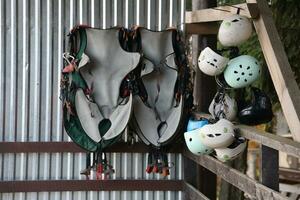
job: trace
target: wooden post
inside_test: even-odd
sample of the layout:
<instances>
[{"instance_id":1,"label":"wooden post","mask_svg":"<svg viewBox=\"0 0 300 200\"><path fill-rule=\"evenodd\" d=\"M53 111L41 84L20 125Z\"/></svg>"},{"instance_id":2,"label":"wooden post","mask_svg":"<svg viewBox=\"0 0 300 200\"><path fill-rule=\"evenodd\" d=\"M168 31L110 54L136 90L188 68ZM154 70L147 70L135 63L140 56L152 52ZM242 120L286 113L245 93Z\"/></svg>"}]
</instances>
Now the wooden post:
<instances>
[{"instance_id":1,"label":"wooden post","mask_svg":"<svg viewBox=\"0 0 300 200\"><path fill-rule=\"evenodd\" d=\"M262 184L276 191L279 191L279 166L278 157L279 159L278 151L269 147L262 145L261 148L261 178Z\"/></svg>"},{"instance_id":2,"label":"wooden post","mask_svg":"<svg viewBox=\"0 0 300 200\"><path fill-rule=\"evenodd\" d=\"M212 35L201 36L197 35L193 35L192 42L192 49L193 55L192 53L193 58L192 63L196 71L195 81L194 84L194 103L199 111L207 113L210 102L211 102L216 91L216 84L214 78L215 77L208 76L202 73L201 72L198 67L198 57L200 53L200 51L204 49L205 47L209 46L214 49L216 49L216 45L217 41L216 36ZM203 9L205 8L212 7L216 6L216 1L214 0L193 0L193 10Z\"/></svg>"},{"instance_id":3,"label":"wooden post","mask_svg":"<svg viewBox=\"0 0 300 200\"><path fill-rule=\"evenodd\" d=\"M213 97L216 90L216 84L213 77L210 77L201 73L197 65L197 59L201 50L208 46L216 48L216 36L203 36L193 35L192 49L193 55L192 54L193 59L192 62L193 66L196 71L194 91L194 104L196 105L197 109L202 111L207 112L210 103ZM205 168L199 165L195 165L192 161L185 159L185 180L190 183L198 189L207 197L210 199L216 199L216 175ZM212 7L216 6L216 0L192 0L192 6L193 10L204 9L202 8ZM190 173L194 171L196 173Z\"/></svg>"},{"instance_id":4,"label":"wooden post","mask_svg":"<svg viewBox=\"0 0 300 200\"><path fill-rule=\"evenodd\" d=\"M300 92L299 88L297 84L286 54L282 44L274 22L272 17L272 13L270 9L266 0L256 0L259 11L260 14L258 18L253 20L254 24L263 53L275 88L285 116L291 132L295 141L300 141ZM247 0L247 3L251 3L255 2L255 0Z\"/></svg>"}]
</instances>

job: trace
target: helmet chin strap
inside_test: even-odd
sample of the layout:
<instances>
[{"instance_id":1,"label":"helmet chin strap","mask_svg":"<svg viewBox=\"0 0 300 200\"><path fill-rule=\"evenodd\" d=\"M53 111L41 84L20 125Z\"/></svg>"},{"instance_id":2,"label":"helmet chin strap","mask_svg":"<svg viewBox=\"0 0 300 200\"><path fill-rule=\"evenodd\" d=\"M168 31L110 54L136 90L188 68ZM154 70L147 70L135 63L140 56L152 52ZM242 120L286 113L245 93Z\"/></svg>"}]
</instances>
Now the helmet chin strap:
<instances>
[{"instance_id":1,"label":"helmet chin strap","mask_svg":"<svg viewBox=\"0 0 300 200\"><path fill-rule=\"evenodd\" d=\"M236 57L240 56L240 52L238 47L228 47L230 48L226 48L218 50L216 51L222 55L223 53L224 52L228 52L229 50L229 58L232 59ZM215 79L217 84L221 89L225 90L234 89L232 88L226 84L225 80L223 80L223 77L221 81L219 78L219 76L215 76ZM239 8L238 8L239 10L241 9Z\"/></svg>"},{"instance_id":2,"label":"helmet chin strap","mask_svg":"<svg viewBox=\"0 0 300 200\"><path fill-rule=\"evenodd\" d=\"M215 80L219 88L225 90L230 90L235 89L231 87L226 84L226 82L219 79L219 76L215 76Z\"/></svg>"}]
</instances>

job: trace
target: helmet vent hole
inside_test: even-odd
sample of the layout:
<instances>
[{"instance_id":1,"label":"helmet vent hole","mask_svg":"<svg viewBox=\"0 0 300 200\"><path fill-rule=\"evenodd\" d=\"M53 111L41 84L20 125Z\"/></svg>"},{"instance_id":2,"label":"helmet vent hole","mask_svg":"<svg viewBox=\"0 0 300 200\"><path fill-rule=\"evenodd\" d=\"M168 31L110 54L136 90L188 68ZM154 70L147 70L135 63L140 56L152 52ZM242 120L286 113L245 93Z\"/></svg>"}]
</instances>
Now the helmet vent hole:
<instances>
[{"instance_id":1,"label":"helmet vent hole","mask_svg":"<svg viewBox=\"0 0 300 200\"><path fill-rule=\"evenodd\" d=\"M239 78L235 79L238 81L241 79Z\"/></svg>"},{"instance_id":2,"label":"helmet vent hole","mask_svg":"<svg viewBox=\"0 0 300 200\"><path fill-rule=\"evenodd\" d=\"M258 64L255 60L255 64L258 65Z\"/></svg>"},{"instance_id":3,"label":"helmet vent hole","mask_svg":"<svg viewBox=\"0 0 300 200\"><path fill-rule=\"evenodd\" d=\"M250 73L249 72L249 76L252 76L254 74Z\"/></svg>"},{"instance_id":4,"label":"helmet vent hole","mask_svg":"<svg viewBox=\"0 0 300 200\"><path fill-rule=\"evenodd\" d=\"M192 138L190 138L189 141L192 141Z\"/></svg>"},{"instance_id":5,"label":"helmet vent hole","mask_svg":"<svg viewBox=\"0 0 300 200\"><path fill-rule=\"evenodd\" d=\"M243 73L242 71L242 75L245 75L244 71Z\"/></svg>"},{"instance_id":6,"label":"helmet vent hole","mask_svg":"<svg viewBox=\"0 0 300 200\"><path fill-rule=\"evenodd\" d=\"M259 69L259 74L261 72Z\"/></svg>"},{"instance_id":7,"label":"helmet vent hole","mask_svg":"<svg viewBox=\"0 0 300 200\"><path fill-rule=\"evenodd\" d=\"M217 136L221 136L221 134L219 133L214 134Z\"/></svg>"},{"instance_id":8,"label":"helmet vent hole","mask_svg":"<svg viewBox=\"0 0 300 200\"><path fill-rule=\"evenodd\" d=\"M239 73L236 71L234 71L234 73Z\"/></svg>"},{"instance_id":9,"label":"helmet vent hole","mask_svg":"<svg viewBox=\"0 0 300 200\"><path fill-rule=\"evenodd\" d=\"M239 65L240 68L243 68L242 65Z\"/></svg>"},{"instance_id":10,"label":"helmet vent hole","mask_svg":"<svg viewBox=\"0 0 300 200\"><path fill-rule=\"evenodd\" d=\"M208 134L208 138L209 137L213 138L215 136L212 134Z\"/></svg>"},{"instance_id":11,"label":"helmet vent hole","mask_svg":"<svg viewBox=\"0 0 300 200\"><path fill-rule=\"evenodd\" d=\"M245 82L247 82L247 79L244 79Z\"/></svg>"},{"instance_id":12,"label":"helmet vent hole","mask_svg":"<svg viewBox=\"0 0 300 200\"><path fill-rule=\"evenodd\" d=\"M238 22L239 20L240 19L236 19L232 20L232 22Z\"/></svg>"},{"instance_id":13,"label":"helmet vent hole","mask_svg":"<svg viewBox=\"0 0 300 200\"><path fill-rule=\"evenodd\" d=\"M215 62L217 62L217 59L212 60Z\"/></svg>"},{"instance_id":14,"label":"helmet vent hole","mask_svg":"<svg viewBox=\"0 0 300 200\"><path fill-rule=\"evenodd\" d=\"M248 66L247 69L248 71L250 68L250 66Z\"/></svg>"}]
</instances>

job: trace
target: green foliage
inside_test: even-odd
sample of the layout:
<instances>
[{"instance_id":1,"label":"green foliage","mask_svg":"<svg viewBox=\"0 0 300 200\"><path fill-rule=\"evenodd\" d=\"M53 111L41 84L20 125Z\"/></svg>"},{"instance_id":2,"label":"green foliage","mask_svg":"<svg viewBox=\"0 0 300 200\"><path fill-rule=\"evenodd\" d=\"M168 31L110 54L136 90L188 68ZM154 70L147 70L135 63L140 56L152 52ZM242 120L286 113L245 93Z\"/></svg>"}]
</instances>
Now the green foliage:
<instances>
[{"instance_id":1,"label":"green foliage","mask_svg":"<svg viewBox=\"0 0 300 200\"><path fill-rule=\"evenodd\" d=\"M282 41L290 63L295 74L296 79L299 86L300 80L300 4L299 0L274 0L272 3L272 8L273 14L278 32Z\"/></svg>"}]
</instances>

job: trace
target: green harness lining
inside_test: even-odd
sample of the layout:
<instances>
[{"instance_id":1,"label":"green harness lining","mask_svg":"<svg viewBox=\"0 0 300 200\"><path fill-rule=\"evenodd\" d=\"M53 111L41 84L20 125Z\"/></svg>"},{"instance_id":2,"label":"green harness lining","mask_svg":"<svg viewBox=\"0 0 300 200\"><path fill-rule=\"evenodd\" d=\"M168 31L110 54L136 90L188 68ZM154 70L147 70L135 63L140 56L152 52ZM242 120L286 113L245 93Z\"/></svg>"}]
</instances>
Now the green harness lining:
<instances>
[{"instance_id":1,"label":"green harness lining","mask_svg":"<svg viewBox=\"0 0 300 200\"><path fill-rule=\"evenodd\" d=\"M84 149L92 152L99 151L116 142L121 136L121 135L113 139L109 140L101 140L100 143L94 142L86 133L82 127L80 121L77 116L70 115L69 120L68 119L68 112L65 104L63 110L64 125L67 133L75 143ZM72 85L75 86L74 89L69 89L67 93L68 93L68 101L72 104L70 105L75 105L75 97L77 89L80 88L84 90L88 89L88 88L86 83L77 70L71 73L72 79ZM76 55L76 60L80 60L86 48L87 44L87 37L86 33L84 29L80 28L79 30L80 38L80 48ZM105 133L107 128L106 124L102 124L104 126L102 131L100 126L99 128L102 138Z\"/></svg>"},{"instance_id":2,"label":"green harness lining","mask_svg":"<svg viewBox=\"0 0 300 200\"><path fill-rule=\"evenodd\" d=\"M80 47L78 52L77 53L76 58L77 60L81 60L82 56L82 55L84 52L86 48L87 44L87 38L86 31L84 29L80 28L79 30L80 40Z\"/></svg>"}]
</instances>

